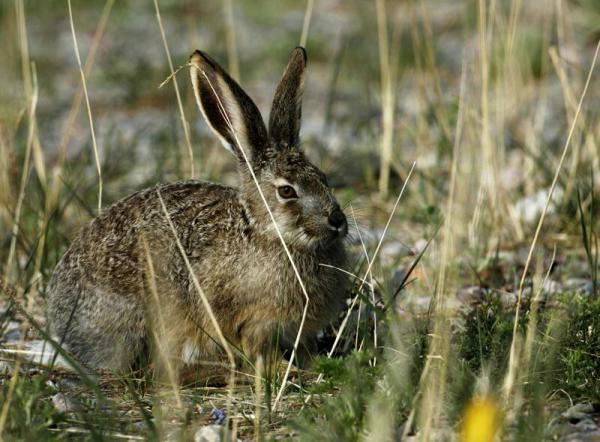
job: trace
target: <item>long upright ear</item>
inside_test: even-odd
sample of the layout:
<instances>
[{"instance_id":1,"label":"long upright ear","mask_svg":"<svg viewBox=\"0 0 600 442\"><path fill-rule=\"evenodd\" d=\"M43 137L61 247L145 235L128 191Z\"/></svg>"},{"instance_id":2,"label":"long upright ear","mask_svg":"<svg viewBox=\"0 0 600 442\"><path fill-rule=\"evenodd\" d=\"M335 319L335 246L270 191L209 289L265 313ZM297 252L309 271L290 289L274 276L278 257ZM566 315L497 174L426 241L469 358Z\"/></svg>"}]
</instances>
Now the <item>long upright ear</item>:
<instances>
[{"instance_id":1,"label":"long upright ear","mask_svg":"<svg viewBox=\"0 0 600 442\"><path fill-rule=\"evenodd\" d=\"M276 90L271 110L269 121L269 135L276 146L298 146L299 142L299 135L301 120L301 110L305 68L307 59L306 52L303 47L298 47L293 50L282 78Z\"/></svg>"},{"instance_id":2,"label":"long upright ear","mask_svg":"<svg viewBox=\"0 0 600 442\"><path fill-rule=\"evenodd\" d=\"M268 143L267 131L260 113L256 105L242 89L217 62L203 52L197 50L190 56L190 70L192 85L197 103L206 121L227 149L236 154L241 163L245 163L243 151L252 163L257 163Z\"/></svg>"}]
</instances>

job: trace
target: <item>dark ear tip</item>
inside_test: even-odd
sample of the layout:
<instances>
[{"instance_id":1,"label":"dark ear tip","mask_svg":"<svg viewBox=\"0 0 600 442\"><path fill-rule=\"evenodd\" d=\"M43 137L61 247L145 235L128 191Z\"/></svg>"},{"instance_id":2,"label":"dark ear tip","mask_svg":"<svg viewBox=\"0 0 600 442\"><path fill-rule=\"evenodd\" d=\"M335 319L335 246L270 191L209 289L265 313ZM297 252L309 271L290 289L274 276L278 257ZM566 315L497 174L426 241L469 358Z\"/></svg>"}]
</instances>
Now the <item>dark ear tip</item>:
<instances>
[{"instance_id":1,"label":"dark ear tip","mask_svg":"<svg viewBox=\"0 0 600 442\"><path fill-rule=\"evenodd\" d=\"M292 57L296 56L301 55L304 63L305 65L307 61L307 53L304 47L300 46L297 46L292 52Z\"/></svg>"},{"instance_id":2,"label":"dark ear tip","mask_svg":"<svg viewBox=\"0 0 600 442\"><path fill-rule=\"evenodd\" d=\"M197 60L202 57L202 53L200 50L196 49L189 57L189 61L192 62Z\"/></svg>"},{"instance_id":3,"label":"dark ear tip","mask_svg":"<svg viewBox=\"0 0 600 442\"><path fill-rule=\"evenodd\" d=\"M191 55L189 59L190 63L194 64L195 65L200 65L201 63L205 63L214 68L215 63L214 62L210 56L204 52L199 50L195 50Z\"/></svg>"}]
</instances>

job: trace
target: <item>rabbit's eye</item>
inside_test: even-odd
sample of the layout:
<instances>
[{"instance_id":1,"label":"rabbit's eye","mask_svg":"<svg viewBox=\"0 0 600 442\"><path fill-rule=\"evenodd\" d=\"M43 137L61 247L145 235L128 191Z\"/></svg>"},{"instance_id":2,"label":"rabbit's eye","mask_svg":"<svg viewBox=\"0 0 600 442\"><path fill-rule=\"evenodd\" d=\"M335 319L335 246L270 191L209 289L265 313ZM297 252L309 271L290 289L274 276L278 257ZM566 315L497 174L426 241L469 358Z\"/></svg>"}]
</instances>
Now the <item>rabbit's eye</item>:
<instances>
[{"instance_id":1,"label":"rabbit's eye","mask_svg":"<svg viewBox=\"0 0 600 442\"><path fill-rule=\"evenodd\" d=\"M280 197L286 199L297 198L297 196L296 192L293 187L288 185L284 185L277 188L278 193Z\"/></svg>"}]
</instances>

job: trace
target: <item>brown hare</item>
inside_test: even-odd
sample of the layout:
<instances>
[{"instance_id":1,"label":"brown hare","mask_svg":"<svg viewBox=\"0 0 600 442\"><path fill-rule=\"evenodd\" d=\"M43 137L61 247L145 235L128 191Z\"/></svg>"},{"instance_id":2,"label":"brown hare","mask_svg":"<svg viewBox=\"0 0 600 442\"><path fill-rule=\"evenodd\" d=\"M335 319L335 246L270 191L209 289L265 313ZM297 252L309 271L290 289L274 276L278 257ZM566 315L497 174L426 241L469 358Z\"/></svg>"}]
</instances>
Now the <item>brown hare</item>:
<instances>
[{"instance_id":1,"label":"brown hare","mask_svg":"<svg viewBox=\"0 0 600 442\"><path fill-rule=\"evenodd\" d=\"M296 336L305 304L305 297L250 171L250 165L305 285L310 301L302 335L304 344L309 347L318 332L334 318L344 303L347 281L343 273L331 267L345 267L344 241L347 231L347 221L328 184L325 174L306 159L299 145L302 91L306 62L305 50L299 47L294 50L276 91L267 129L256 105L234 80L211 57L200 51L192 53L190 68L194 93L206 121L228 150L237 157L240 180L240 188L194 180L158 185L130 195L110 206L83 228L57 266L48 286L48 318L52 335L86 367L124 373L154 346L153 328L162 328L168 339L165 351L178 368L208 360L223 360L224 353L188 270L161 204L162 199L199 284L207 298L225 338L250 361L264 353L276 339L289 345Z\"/></svg>"}]
</instances>

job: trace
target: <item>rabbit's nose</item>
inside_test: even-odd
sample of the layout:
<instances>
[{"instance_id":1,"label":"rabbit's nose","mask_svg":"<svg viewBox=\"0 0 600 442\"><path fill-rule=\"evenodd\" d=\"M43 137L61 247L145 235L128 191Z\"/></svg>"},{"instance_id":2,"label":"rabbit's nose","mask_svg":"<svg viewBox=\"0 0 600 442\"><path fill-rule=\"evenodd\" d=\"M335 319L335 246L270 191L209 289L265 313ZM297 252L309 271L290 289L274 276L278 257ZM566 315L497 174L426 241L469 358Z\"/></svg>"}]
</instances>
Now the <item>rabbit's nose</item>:
<instances>
[{"instance_id":1,"label":"rabbit's nose","mask_svg":"<svg viewBox=\"0 0 600 442\"><path fill-rule=\"evenodd\" d=\"M337 230L339 230L343 228L346 224L346 217L343 212L339 209L335 209L328 217L328 221L330 225L331 226Z\"/></svg>"}]
</instances>

